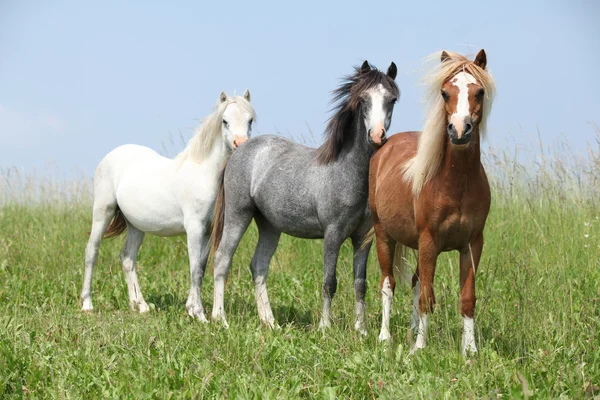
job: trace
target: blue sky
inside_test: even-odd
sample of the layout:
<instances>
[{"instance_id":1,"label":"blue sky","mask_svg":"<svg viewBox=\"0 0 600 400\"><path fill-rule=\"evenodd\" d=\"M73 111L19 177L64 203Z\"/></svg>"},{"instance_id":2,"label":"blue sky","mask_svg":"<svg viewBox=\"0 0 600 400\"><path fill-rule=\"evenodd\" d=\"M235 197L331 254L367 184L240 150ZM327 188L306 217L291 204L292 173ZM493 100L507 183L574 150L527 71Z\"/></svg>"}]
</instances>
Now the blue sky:
<instances>
[{"instance_id":1,"label":"blue sky","mask_svg":"<svg viewBox=\"0 0 600 400\"><path fill-rule=\"evenodd\" d=\"M330 92L339 85L339 79L365 58L383 70L394 60L399 70L397 80L402 92L392 123L392 132L420 129L422 118L420 76L420 59L434 51L445 49L472 54L484 47L499 91L490 121L489 144L497 148L536 144L539 133L547 146L560 138L569 142L575 151L585 151L585 144L596 138L591 122L600 123L600 26L600 2L582 1L414 2L387 1L371 2L275 2L245 1L211 2L105 1L101 2L63 1L36 2L0 0L0 166L17 166L29 171L43 171L50 165L64 172L77 171L91 176L96 165L107 152L121 144L132 143L142 144L171 155L182 149L182 140L190 137L199 120L211 112L221 90L230 94L250 89L258 118L255 134L278 132L299 141L319 145L330 106Z\"/></svg>"}]
</instances>

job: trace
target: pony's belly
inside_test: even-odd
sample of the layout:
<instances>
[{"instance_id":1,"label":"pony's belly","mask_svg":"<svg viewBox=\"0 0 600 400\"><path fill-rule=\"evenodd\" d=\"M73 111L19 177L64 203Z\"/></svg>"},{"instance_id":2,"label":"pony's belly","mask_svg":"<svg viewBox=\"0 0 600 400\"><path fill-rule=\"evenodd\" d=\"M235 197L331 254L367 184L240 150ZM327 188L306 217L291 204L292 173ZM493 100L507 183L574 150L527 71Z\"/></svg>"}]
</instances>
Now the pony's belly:
<instances>
[{"instance_id":1,"label":"pony's belly","mask_svg":"<svg viewBox=\"0 0 600 400\"><path fill-rule=\"evenodd\" d=\"M161 236L173 236L185 233L183 213L179 204L168 183L155 176L154 180L137 176L137 179L123 179L117 191L117 203L126 219L134 226L141 231Z\"/></svg>"},{"instance_id":2,"label":"pony's belly","mask_svg":"<svg viewBox=\"0 0 600 400\"><path fill-rule=\"evenodd\" d=\"M399 243L410 248L417 249L418 247L419 234L413 221L405 221L404 223L396 224L386 228L384 225L384 230L395 240Z\"/></svg>"},{"instance_id":3,"label":"pony's belly","mask_svg":"<svg viewBox=\"0 0 600 400\"><path fill-rule=\"evenodd\" d=\"M261 214L278 230L288 235L301 238L312 239L323 238L324 234L317 218L312 216L308 213L291 214L282 209L280 212L265 211L261 210Z\"/></svg>"},{"instance_id":4,"label":"pony's belly","mask_svg":"<svg viewBox=\"0 0 600 400\"><path fill-rule=\"evenodd\" d=\"M122 213L129 222L138 229L144 232L160 236L174 236L184 234L185 232L182 214L175 212L166 212L166 210L159 210L148 208L133 208L125 204L120 206Z\"/></svg>"},{"instance_id":5,"label":"pony's belly","mask_svg":"<svg viewBox=\"0 0 600 400\"><path fill-rule=\"evenodd\" d=\"M155 218L147 219L139 218L139 216L129 217L124 213L128 221L141 231L159 236L175 236L184 234L185 230L182 221L178 218L174 218L170 220L163 219L158 225Z\"/></svg>"}]
</instances>

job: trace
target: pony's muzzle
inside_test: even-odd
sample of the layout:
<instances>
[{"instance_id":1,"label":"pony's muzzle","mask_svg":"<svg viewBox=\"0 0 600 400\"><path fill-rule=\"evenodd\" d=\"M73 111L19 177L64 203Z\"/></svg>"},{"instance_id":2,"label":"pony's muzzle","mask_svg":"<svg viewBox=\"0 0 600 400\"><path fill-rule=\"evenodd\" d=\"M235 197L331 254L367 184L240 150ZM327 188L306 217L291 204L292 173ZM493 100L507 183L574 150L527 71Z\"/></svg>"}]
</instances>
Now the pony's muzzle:
<instances>
[{"instance_id":1,"label":"pony's muzzle","mask_svg":"<svg viewBox=\"0 0 600 400\"><path fill-rule=\"evenodd\" d=\"M372 145L379 147L383 145L387 141L385 128L382 123L378 123L373 126L373 128L369 129L368 134L369 140Z\"/></svg>"},{"instance_id":2,"label":"pony's muzzle","mask_svg":"<svg viewBox=\"0 0 600 400\"><path fill-rule=\"evenodd\" d=\"M232 143L233 149L237 149L237 148L248 140L249 139L245 136L235 136L233 141Z\"/></svg>"},{"instance_id":3,"label":"pony's muzzle","mask_svg":"<svg viewBox=\"0 0 600 400\"><path fill-rule=\"evenodd\" d=\"M473 125L471 118L465 118L465 120L460 123L456 125L454 123L450 122L447 127L447 133L453 145L462 146L469 144L472 138Z\"/></svg>"}]
</instances>

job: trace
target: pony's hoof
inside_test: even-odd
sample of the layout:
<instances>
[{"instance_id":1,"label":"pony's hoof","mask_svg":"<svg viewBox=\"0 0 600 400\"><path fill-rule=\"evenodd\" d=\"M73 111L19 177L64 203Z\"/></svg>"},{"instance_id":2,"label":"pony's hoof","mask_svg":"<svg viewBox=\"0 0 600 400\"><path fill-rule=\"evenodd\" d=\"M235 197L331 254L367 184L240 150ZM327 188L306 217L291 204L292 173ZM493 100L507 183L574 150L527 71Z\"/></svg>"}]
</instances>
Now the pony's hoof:
<instances>
[{"instance_id":1,"label":"pony's hoof","mask_svg":"<svg viewBox=\"0 0 600 400\"><path fill-rule=\"evenodd\" d=\"M318 327L319 329L320 330L324 332L326 330L330 327L330 322L323 319L321 319L321 320Z\"/></svg>"},{"instance_id":2,"label":"pony's hoof","mask_svg":"<svg viewBox=\"0 0 600 400\"><path fill-rule=\"evenodd\" d=\"M266 321L261 321L261 324L266 327L272 330L279 330L282 328L273 320L264 320Z\"/></svg>"},{"instance_id":3,"label":"pony's hoof","mask_svg":"<svg viewBox=\"0 0 600 400\"><path fill-rule=\"evenodd\" d=\"M388 331L381 331L378 337L378 343L382 343L389 342L391 338L390 332Z\"/></svg>"},{"instance_id":4,"label":"pony's hoof","mask_svg":"<svg viewBox=\"0 0 600 400\"><path fill-rule=\"evenodd\" d=\"M224 315L215 315L213 314L211 318L214 324L215 323L221 323L225 329L227 329L229 328L229 324L228 324Z\"/></svg>"},{"instance_id":5,"label":"pony's hoof","mask_svg":"<svg viewBox=\"0 0 600 400\"><path fill-rule=\"evenodd\" d=\"M367 335L367 331L365 327L363 322L359 321L356 321L355 325L355 329L359 334L361 336L366 337Z\"/></svg>"},{"instance_id":6,"label":"pony's hoof","mask_svg":"<svg viewBox=\"0 0 600 400\"><path fill-rule=\"evenodd\" d=\"M478 352L478 350L474 342L470 342L470 343L466 345L463 342L462 349L462 356L466 358L470 356L475 356Z\"/></svg>"},{"instance_id":7,"label":"pony's hoof","mask_svg":"<svg viewBox=\"0 0 600 400\"><path fill-rule=\"evenodd\" d=\"M203 308L200 306L196 305L188 308L187 311L189 316L200 321L202 323L207 323L209 322L205 315Z\"/></svg>"},{"instance_id":8,"label":"pony's hoof","mask_svg":"<svg viewBox=\"0 0 600 400\"><path fill-rule=\"evenodd\" d=\"M146 302L136 303L137 307L137 311L142 314L145 313L147 313L150 309L147 303Z\"/></svg>"},{"instance_id":9,"label":"pony's hoof","mask_svg":"<svg viewBox=\"0 0 600 400\"><path fill-rule=\"evenodd\" d=\"M413 355L417 352L425 347L424 345L422 346L415 344L409 354L410 355L412 356Z\"/></svg>"},{"instance_id":10,"label":"pony's hoof","mask_svg":"<svg viewBox=\"0 0 600 400\"><path fill-rule=\"evenodd\" d=\"M92 302L90 298L87 298L82 300L82 306L81 311L84 312L90 312L94 309L93 308Z\"/></svg>"}]
</instances>

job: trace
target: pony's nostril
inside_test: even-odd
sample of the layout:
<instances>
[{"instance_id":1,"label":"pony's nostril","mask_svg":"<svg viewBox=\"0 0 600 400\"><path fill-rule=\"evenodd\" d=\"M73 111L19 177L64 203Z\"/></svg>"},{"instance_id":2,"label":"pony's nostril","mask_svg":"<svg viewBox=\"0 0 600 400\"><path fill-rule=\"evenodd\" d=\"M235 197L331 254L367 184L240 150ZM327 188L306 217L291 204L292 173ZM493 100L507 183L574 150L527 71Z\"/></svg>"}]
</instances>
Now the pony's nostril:
<instances>
[{"instance_id":1,"label":"pony's nostril","mask_svg":"<svg viewBox=\"0 0 600 400\"><path fill-rule=\"evenodd\" d=\"M448 130L452 131L453 129L454 131L454 126L451 122L448 126Z\"/></svg>"},{"instance_id":2,"label":"pony's nostril","mask_svg":"<svg viewBox=\"0 0 600 400\"><path fill-rule=\"evenodd\" d=\"M467 133L471 131L472 129L472 125L469 123L467 123L465 127L465 132Z\"/></svg>"},{"instance_id":3,"label":"pony's nostril","mask_svg":"<svg viewBox=\"0 0 600 400\"><path fill-rule=\"evenodd\" d=\"M237 140L234 139L233 143L233 147L234 149L238 147L238 145Z\"/></svg>"}]
</instances>

